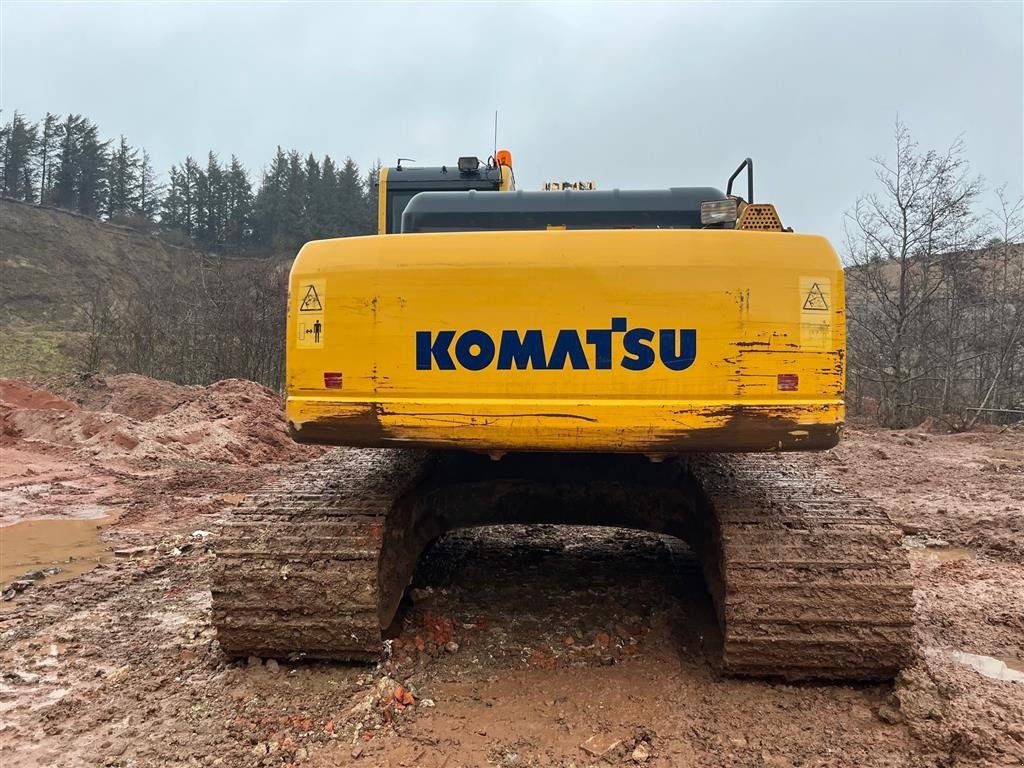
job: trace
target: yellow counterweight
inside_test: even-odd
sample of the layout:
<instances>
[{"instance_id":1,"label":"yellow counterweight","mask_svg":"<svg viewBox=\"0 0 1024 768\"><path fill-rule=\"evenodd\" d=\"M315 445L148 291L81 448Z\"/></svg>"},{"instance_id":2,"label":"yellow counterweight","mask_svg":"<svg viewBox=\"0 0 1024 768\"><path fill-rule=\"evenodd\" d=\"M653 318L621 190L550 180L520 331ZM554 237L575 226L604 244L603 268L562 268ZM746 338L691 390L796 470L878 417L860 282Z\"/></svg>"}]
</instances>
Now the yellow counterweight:
<instances>
[{"instance_id":1,"label":"yellow counterweight","mask_svg":"<svg viewBox=\"0 0 1024 768\"><path fill-rule=\"evenodd\" d=\"M668 229L664 230L571 230L414 234L337 239L307 243L294 262L290 283L287 358L287 413L292 434L298 441L359 446L447 447L483 451L571 451L665 453L692 451L817 450L835 445L843 419L845 327L842 268L832 248L823 237L779 232Z\"/></svg>"}]
</instances>

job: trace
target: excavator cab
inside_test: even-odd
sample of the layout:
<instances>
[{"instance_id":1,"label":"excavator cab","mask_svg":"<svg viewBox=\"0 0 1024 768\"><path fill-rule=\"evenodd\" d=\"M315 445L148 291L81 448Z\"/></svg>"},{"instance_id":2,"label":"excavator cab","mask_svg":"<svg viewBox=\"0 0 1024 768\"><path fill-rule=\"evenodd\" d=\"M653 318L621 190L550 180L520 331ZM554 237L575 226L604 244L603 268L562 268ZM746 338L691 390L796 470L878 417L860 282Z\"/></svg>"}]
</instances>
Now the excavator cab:
<instances>
[{"instance_id":1,"label":"excavator cab","mask_svg":"<svg viewBox=\"0 0 1024 768\"><path fill-rule=\"evenodd\" d=\"M419 167L402 166L402 159L393 167L382 168L378 180L378 235L400 233L403 213L413 197L422 192L507 191L514 190L514 178L511 165L511 154L506 150L501 150L483 165L477 157L471 156L460 157L455 166Z\"/></svg>"}]
</instances>

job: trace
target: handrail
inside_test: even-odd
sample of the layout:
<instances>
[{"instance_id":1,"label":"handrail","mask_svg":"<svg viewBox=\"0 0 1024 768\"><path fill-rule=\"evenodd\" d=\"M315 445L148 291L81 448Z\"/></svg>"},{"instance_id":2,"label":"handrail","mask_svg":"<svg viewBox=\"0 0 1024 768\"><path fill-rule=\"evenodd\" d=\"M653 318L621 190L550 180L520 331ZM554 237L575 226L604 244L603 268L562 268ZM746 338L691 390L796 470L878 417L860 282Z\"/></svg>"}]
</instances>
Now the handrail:
<instances>
[{"instance_id":1,"label":"handrail","mask_svg":"<svg viewBox=\"0 0 1024 768\"><path fill-rule=\"evenodd\" d=\"M747 203L753 203L753 161L750 157L746 158L729 178L727 186L727 195L731 195L732 186L734 181L741 172L746 168L748 172L748 196Z\"/></svg>"}]
</instances>

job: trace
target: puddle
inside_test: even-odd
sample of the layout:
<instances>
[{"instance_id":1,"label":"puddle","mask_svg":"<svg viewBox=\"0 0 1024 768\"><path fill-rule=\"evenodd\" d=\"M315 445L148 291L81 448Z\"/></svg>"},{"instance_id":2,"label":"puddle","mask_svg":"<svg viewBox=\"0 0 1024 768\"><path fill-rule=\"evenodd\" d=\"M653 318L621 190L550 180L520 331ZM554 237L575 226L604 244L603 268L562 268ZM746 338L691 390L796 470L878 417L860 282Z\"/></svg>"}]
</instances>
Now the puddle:
<instances>
[{"instance_id":1,"label":"puddle","mask_svg":"<svg viewBox=\"0 0 1024 768\"><path fill-rule=\"evenodd\" d=\"M71 518L27 520L0 527L0 583L5 586L30 571L58 567L61 572L46 577L46 581L59 581L72 578L91 569L100 562L110 559L112 555L106 544L98 540L101 530L117 520L120 514L119 510L101 517L88 519Z\"/></svg>"},{"instance_id":2,"label":"puddle","mask_svg":"<svg viewBox=\"0 0 1024 768\"><path fill-rule=\"evenodd\" d=\"M1015 682L1024 682L1024 661L1010 657L995 657L975 654L954 650L947 650L929 649L929 655L940 655L945 656L957 663L971 668L986 677L997 680Z\"/></svg>"},{"instance_id":3,"label":"puddle","mask_svg":"<svg viewBox=\"0 0 1024 768\"><path fill-rule=\"evenodd\" d=\"M954 547L914 547L909 550L909 556L924 560L931 560L940 562L970 560L975 560L976 554L973 549Z\"/></svg>"}]
</instances>

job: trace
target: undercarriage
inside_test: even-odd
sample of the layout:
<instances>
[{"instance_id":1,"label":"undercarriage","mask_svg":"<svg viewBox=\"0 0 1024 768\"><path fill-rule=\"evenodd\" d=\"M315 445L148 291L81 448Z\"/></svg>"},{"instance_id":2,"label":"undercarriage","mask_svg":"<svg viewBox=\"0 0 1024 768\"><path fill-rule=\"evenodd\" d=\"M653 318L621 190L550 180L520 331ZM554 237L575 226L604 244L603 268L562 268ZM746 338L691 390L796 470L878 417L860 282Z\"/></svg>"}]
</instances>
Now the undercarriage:
<instances>
[{"instance_id":1,"label":"undercarriage","mask_svg":"<svg viewBox=\"0 0 1024 768\"><path fill-rule=\"evenodd\" d=\"M626 527L674 536L686 542L700 560L721 628L721 670L728 674L791 679L883 679L895 676L910 654L912 600L909 567L898 532L882 511L820 472L809 455L696 455L654 463L638 455L512 454L497 462L476 454L378 449L337 449L239 505L223 530L213 577L213 615L222 648L230 655L375 660L381 653L381 629L390 625L422 552L445 531L473 526L540 523Z\"/></svg>"}]
</instances>

